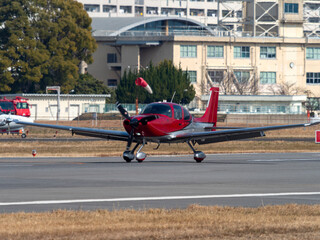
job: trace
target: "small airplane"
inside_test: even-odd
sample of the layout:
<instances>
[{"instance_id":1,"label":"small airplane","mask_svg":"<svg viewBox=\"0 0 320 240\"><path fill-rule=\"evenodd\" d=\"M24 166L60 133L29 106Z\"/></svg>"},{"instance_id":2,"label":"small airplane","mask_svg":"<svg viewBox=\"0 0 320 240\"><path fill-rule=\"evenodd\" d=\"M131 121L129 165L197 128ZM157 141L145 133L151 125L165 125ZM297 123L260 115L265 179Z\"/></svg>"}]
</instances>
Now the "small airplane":
<instances>
[{"instance_id":1,"label":"small airplane","mask_svg":"<svg viewBox=\"0 0 320 240\"><path fill-rule=\"evenodd\" d=\"M21 134L21 137L24 138L27 136L24 130L24 125L23 125L17 122L20 121L22 121L27 123L31 123L34 121L33 120L27 117L16 115L6 114L0 111L0 133L3 134L5 133L9 135L10 134Z\"/></svg>"},{"instance_id":2,"label":"small airplane","mask_svg":"<svg viewBox=\"0 0 320 240\"><path fill-rule=\"evenodd\" d=\"M206 156L202 151L196 151L193 145L198 144L198 145L227 141L245 139L265 136L264 131L276 130L289 128L304 127L319 124L319 122L301 124L272 126L245 128L217 127L217 117L219 88L214 87L210 89L211 93L207 108L203 116L199 118L193 117L186 108L177 104L169 102L152 103L147 105L138 115L130 117L127 111L122 107L120 103L116 103L119 111L124 118L123 125L126 131L119 131L90 128L67 126L35 123L31 121L25 121L25 118L13 120L16 124L20 124L40 127L57 129L70 131L72 135L76 134L86 136L127 142L126 150L123 153L123 159L127 162L131 162L135 157L138 162L144 161L146 157L145 153L141 152L142 148L149 142L158 143L157 150L161 143L187 143L193 152L195 161L202 162ZM132 143L136 144L131 148Z\"/></svg>"}]
</instances>

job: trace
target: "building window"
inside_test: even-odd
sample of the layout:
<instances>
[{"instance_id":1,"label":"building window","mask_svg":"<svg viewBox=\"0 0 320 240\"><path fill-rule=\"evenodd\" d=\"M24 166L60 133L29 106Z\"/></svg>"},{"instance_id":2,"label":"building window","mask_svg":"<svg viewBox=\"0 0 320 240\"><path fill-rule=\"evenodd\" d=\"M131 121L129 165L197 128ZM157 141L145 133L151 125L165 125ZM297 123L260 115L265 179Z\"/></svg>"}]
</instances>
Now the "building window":
<instances>
[{"instance_id":1,"label":"building window","mask_svg":"<svg viewBox=\"0 0 320 240\"><path fill-rule=\"evenodd\" d=\"M116 87L117 85L117 79L108 79L107 85L109 86L107 87Z\"/></svg>"},{"instance_id":2,"label":"building window","mask_svg":"<svg viewBox=\"0 0 320 240\"><path fill-rule=\"evenodd\" d=\"M309 84L320 84L320 72L308 72L307 75L306 83Z\"/></svg>"},{"instance_id":3,"label":"building window","mask_svg":"<svg viewBox=\"0 0 320 240\"><path fill-rule=\"evenodd\" d=\"M208 46L207 53L207 57L219 58L223 58L224 57L224 53L223 46Z\"/></svg>"},{"instance_id":4,"label":"building window","mask_svg":"<svg viewBox=\"0 0 320 240\"><path fill-rule=\"evenodd\" d=\"M115 53L108 53L107 56L107 63L117 63L117 54Z\"/></svg>"},{"instance_id":5,"label":"building window","mask_svg":"<svg viewBox=\"0 0 320 240\"><path fill-rule=\"evenodd\" d=\"M181 45L180 48L180 56L183 57L188 57L193 58L197 57L197 46L195 45Z\"/></svg>"},{"instance_id":6,"label":"building window","mask_svg":"<svg viewBox=\"0 0 320 240\"><path fill-rule=\"evenodd\" d=\"M295 3L285 3L284 6L284 12L287 13L298 13L299 4Z\"/></svg>"},{"instance_id":7,"label":"building window","mask_svg":"<svg viewBox=\"0 0 320 240\"><path fill-rule=\"evenodd\" d=\"M147 7L147 14L156 15L158 15L158 8L156 7Z\"/></svg>"},{"instance_id":8,"label":"building window","mask_svg":"<svg viewBox=\"0 0 320 240\"><path fill-rule=\"evenodd\" d=\"M216 70L212 71L208 71L208 74L212 81L212 82L217 83L221 83L223 81L224 77L224 72L226 71L220 70Z\"/></svg>"},{"instance_id":9,"label":"building window","mask_svg":"<svg viewBox=\"0 0 320 240\"><path fill-rule=\"evenodd\" d=\"M260 47L260 58L263 59L275 59L276 57L276 47Z\"/></svg>"},{"instance_id":10,"label":"building window","mask_svg":"<svg viewBox=\"0 0 320 240\"><path fill-rule=\"evenodd\" d=\"M238 82L240 83L244 83L249 81L250 76L250 72L248 71L234 71L234 74L237 79Z\"/></svg>"},{"instance_id":11,"label":"building window","mask_svg":"<svg viewBox=\"0 0 320 240\"><path fill-rule=\"evenodd\" d=\"M190 9L190 16L205 16L204 11L203 9Z\"/></svg>"},{"instance_id":12,"label":"building window","mask_svg":"<svg viewBox=\"0 0 320 240\"><path fill-rule=\"evenodd\" d=\"M135 6L135 12L136 16L143 16L143 7L141 7Z\"/></svg>"},{"instance_id":13,"label":"building window","mask_svg":"<svg viewBox=\"0 0 320 240\"><path fill-rule=\"evenodd\" d=\"M275 84L276 82L276 72L260 72L260 84Z\"/></svg>"},{"instance_id":14,"label":"building window","mask_svg":"<svg viewBox=\"0 0 320 240\"><path fill-rule=\"evenodd\" d=\"M212 17L216 17L217 15L217 10L209 9L207 11L207 16Z\"/></svg>"},{"instance_id":15,"label":"building window","mask_svg":"<svg viewBox=\"0 0 320 240\"><path fill-rule=\"evenodd\" d=\"M184 71L188 76L191 83L196 83L197 81L197 71Z\"/></svg>"},{"instance_id":16,"label":"building window","mask_svg":"<svg viewBox=\"0 0 320 240\"><path fill-rule=\"evenodd\" d=\"M250 58L250 47L240 46L235 46L234 49L234 58Z\"/></svg>"},{"instance_id":17,"label":"building window","mask_svg":"<svg viewBox=\"0 0 320 240\"><path fill-rule=\"evenodd\" d=\"M312 59L319 60L320 58L320 48L316 47L307 47L306 54L306 58L308 59Z\"/></svg>"},{"instance_id":18,"label":"building window","mask_svg":"<svg viewBox=\"0 0 320 240\"><path fill-rule=\"evenodd\" d=\"M101 6L97 5L84 4L84 9L88 12L100 12L100 7Z\"/></svg>"},{"instance_id":19,"label":"building window","mask_svg":"<svg viewBox=\"0 0 320 240\"><path fill-rule=\"evenodd\" d=\"M124 14L128 13L132 13L132 7L130 6L120 6L119 13L124 13Z\"/></svg>"},{"instance_id":20,"label":"building window","mask_svg":"<svg viewBox=\"0 0 320 240\"><path fill-rule=\"evenodd\" d=\"M110 13L116 13L117 9L115 5L103 5L103 12Z\"/></svg>"}]
</instances>

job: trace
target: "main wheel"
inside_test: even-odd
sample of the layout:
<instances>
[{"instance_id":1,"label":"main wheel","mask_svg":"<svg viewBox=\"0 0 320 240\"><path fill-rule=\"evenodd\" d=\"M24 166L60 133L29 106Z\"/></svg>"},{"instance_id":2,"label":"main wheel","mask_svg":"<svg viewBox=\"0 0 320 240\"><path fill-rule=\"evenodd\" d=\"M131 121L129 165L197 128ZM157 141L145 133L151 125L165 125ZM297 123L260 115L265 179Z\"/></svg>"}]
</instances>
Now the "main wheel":
<instances>
[{"instance_id":1,"label":"main wheel","mask_svg":"<svg viewBox=\"0 0 320 240\"><path fill-rule=\"evenodd\" d=\"M132 151L125 151L123 154L123 158L126 162L130 163L134 158L134 154L132 153L130 152Z\"/></svg>"}]
</instances>

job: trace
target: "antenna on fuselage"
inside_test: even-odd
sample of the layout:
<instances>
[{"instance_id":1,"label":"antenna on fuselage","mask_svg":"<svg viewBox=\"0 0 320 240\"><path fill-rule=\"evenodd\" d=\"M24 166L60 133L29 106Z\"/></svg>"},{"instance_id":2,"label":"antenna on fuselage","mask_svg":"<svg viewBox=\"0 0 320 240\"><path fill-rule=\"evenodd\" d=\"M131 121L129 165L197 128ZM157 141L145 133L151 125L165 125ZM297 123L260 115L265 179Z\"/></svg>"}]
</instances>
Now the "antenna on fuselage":
<instances>
[{"instance_id":1,"label":"antenna on fuselage","mask_svg":"<svg viewBox=\"0 0 320 240\"><path fill-rule=\"evenodd\" d=\"M173 95L170 102L172 103L175 95L176 93L176 91L174 91Z\"/></svg>"}]
</instances>

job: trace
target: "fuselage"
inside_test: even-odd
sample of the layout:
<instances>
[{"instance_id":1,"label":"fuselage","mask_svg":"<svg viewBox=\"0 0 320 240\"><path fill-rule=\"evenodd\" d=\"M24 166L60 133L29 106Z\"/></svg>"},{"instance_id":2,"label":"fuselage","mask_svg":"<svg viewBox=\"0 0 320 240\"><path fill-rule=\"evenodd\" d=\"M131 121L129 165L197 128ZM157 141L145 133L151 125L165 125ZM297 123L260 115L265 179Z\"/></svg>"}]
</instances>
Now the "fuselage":
<instances>
[{"instance_id":1,"label":"fuselage","mask_svg":"<svg viewBox=\"0 0 320 240\"><path fill-rule=\"evenodd\" d=\"M30 118L16 115L5 114L1 114L0 117L0 131L3 132L7 132L7 131L10 127L10 130L15 131L13 130L18 130L23 128L23 125L21 124L17 124L15 121L15 120L27 122L32 122L34 121ZM9 123L9 127L8 125Z\"/></svg>"},{"instance_id":2,"label":"fuselage","mask_svg":"<svg viewBox=\"0 0 320 240\"><path fill-rule=\"evenodd\" d=\"M176 134L181 134L185 132L190 132L197 131L195 132L212 130L214 123L204 123L199 121L190 114L188 110L180 105L172 103L151 103L144 108L139 115L131 117L131 120L126 119L123 124L125 129L129 133L133 130L135 137L143 137L148 139L153 138L162 139L166 140L166 136L169 137ZM153 120L145 122L142 120L151 116L152 115L157 116ZM135 121L140 123L132 127L129 121Z\"/></svg>"}]
</instances>

